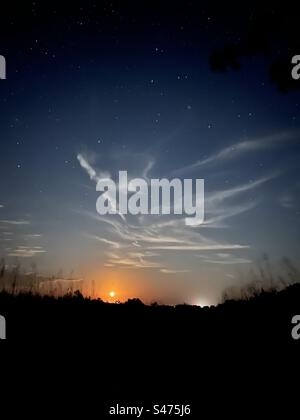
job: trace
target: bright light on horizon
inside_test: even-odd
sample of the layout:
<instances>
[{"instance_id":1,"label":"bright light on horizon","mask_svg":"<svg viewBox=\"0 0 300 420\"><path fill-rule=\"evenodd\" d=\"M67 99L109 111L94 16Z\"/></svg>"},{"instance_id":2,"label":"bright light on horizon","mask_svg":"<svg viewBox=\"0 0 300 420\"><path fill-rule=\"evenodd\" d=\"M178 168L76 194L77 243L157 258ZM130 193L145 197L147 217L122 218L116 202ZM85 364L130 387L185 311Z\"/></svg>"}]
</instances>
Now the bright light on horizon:
<instances>
[{"instance_id":1,"label":"bright light on horizon","mask_svg":"<svg viewBox=\"0 0 300 420\"><path fill-rule=\"evenodd\" d=\"M110 291L109 296L112 298L114 298L116 294L114 291Z\"/></svg>"},{"instance_id":2,"label":"bright light on horizon","mask_svg":"<svg viewBox=\"0 0 300 420\"><path fill-rule=\"evenodd\" d=\"M195 302L195 305L200 307L211 306L211 305L208 301L203 299L199 299L199 300Z\"/></svg>"}]
</instances>

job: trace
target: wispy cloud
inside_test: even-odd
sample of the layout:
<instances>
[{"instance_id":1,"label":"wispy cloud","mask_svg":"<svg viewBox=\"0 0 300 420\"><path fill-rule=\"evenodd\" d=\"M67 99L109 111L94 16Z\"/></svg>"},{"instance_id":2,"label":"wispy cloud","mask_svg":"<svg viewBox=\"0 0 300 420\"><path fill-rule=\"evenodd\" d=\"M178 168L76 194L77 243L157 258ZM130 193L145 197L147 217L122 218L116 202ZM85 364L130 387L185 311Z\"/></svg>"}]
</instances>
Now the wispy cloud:
<instances>
[{"instance_id":1,"label":"wispy cloud","mask_svg":"<svg viewBox=\"0 0 300 420\"><path fill-rule=\"evenodd\" d=\"M86 157L85 158L81 153L77 154L77 158L81 167L84 169L89 176L91 180L97 182L101 179L108 179L112 176L109 173L104 171L97 174L96 170L91 166Z\"/></svg>"},{"instance_id":2,"label":"wispy cloud","mask_svg":"<svg viewBox=\"0 0 300 420\"><path fill-rule=\"evenodd\" d=\"M90 178L90 179L95 181L96 183L98 179L96 172L91 166L85 158L80 154L79 155L78 153L77 158L82 168L86 171Z\"/></svg>"},{"instance_id":3,"label":"wispy cloud","mask_svg":"<svg viewBox=\"0 0 300 420\"><path fill-rule=\"evenodd\" d=\"M133 268L151 268L156 269L165 274L190 271L190 266L183 267L178 270L168 258L172 255L178 255L185 251L189 251L192 258L202 253L207 255L201 260L209 264L220 264L229 265L250 263L250 259L234 255L240 250L249 249L250 245L243 240L232 242L224 239L224 235L219 239L212 240L208 234L209 230L204 228L219 228L227 227L228 219L232 219L236 216L250 211L260 203L258 199L253 200L253 192L250 196L246 194L262 187L266 183L279 176L279 172L273 172L257 179L253 179L226 189L211 191L206 191L205 202L205 219L203 224L197 227L190 227L185 224L184 215L152 216L143 215L135 217L129 216L121 220L112 215L100 216L96 212L82 211L76 212L100 223L101 235L88 235L89 237L102 243L107 246L106 259L104 263L107 267L118 266ZM251 145L245 142L236 146L239 153L261 147L263 142L271 144L284 138L284 135L261 140L255 140ZM91 179L96 182L100 178L97 172L82 155L78 155L78 159L82 168L86 171ZM142 175L145 179L154 165L155 160L149 158ZM224 149L217 159L226 158L228 152ZM225 251L231 251L230 256L225 257Z\"/></svg>"},{"instance_id":4,"label":"wispy cloud","mask_svg":"<svg viewBox=\"0 0 300 420\"><path fill-rule=\"evenodd\" d=\"M221 260L205 259L204 261L209 263L216 264L221 264L230 265L235 264L233 265L239 264L252 263L252 260L241 258L234 258L230 260Z\"/></svg>"},{"instance_id":5,"label":"wispy cloud","mask_svg":"<svg viewBox=\"0 0 300 420\"><path fill-rule=\"evenodd\" d=\"M192 228L188 228L180 218L148 223L145 217L135 225L122 223L112 218L106 218L98 216L88 212L84 212L84 214L109 226L110 228L106 236L109 235L109 239L101 237L101 241L113 248L122 248L122 254L113 255L109 252L107 255L109 264L121 265L129 267L140 268L157 268L169 270L174 268L164 266L166 265L152 260L164 256L160 253L154 251L170 251L174 252L191 251L211 251L236 250L249 248L249 244L236 244L214 241ZM231 214L241 212L247 209L240 207L240 208L232 210ZM221 219L226 216L217 216ZM212 219L212 223L217 221Z\"/></svg>"},{"instance_id":6,"label":"wispy cloud","mask_svg":"<svg viewBox=\"0 0 300 420\"><path fill-rule=\"evenodd\" d=\"M29 225L30 223L29 221L23 220L0 220L0 223L8 224L13 225Z\"/></svg>"},{"instance_id":7,"label":"wispy cloud","mask_svg":"<svg viewBox=\"0 0 300 420\"><path fill-rule=\"evenodd\" d=\"M81 167L86 171L89 176L91 180L95 181L97 183L100 181L111 179L111 175L107 172L100 172L97 174L96 170L90 165L87 159L81 154L77 154L77 158L79 162ZM117 210L114 202L110 196L108 190L105 194L107 199L110 203L112 209L125 221L126 221L125 216L118 211Z\"/></svg>"},{"instance_id":8,"label":"wispy cloud","mask_svg":"<svg viewBox=\"0 0 300 420\"><path fill-rule=\"evenodd\" d=\"M295 200L295 199L292 194L288 193L283 193L279 198L279 202L281 206L288 209L293 208Z\"/></svg>"},{"instance_id":9,"label":"wispy cloud","mask_svg":"<svg viewBox=\"0 0 300 420\"><path fill-rule=\"evenodd\" d=\"M179 270L167 269L163 268L165 269L160 269L160 273L161 272L165 274L169 274L184 273L190 272L192 270Z\"/></svg>"},{"instance_id":10,"label":"wispy cloud","mask_svg":"<svg viewBox=\"0 0 300 420\"><path fill-rule=\"evenodd\" d=\"M159 268L164 266L160 263L151 261L147 261L143 258L135 258L123 257L125 258L113 259L109 260L109 263L120 266L139 269L150 268Z\"/></svg>"},{"instance_id":11,"label":"wispy cloud","mask_svg":"<svg viewBox=\"0 0 300 420\"><path fill-rule=\"evenodd\" d=\"M41 247L20 246L19 246L18 246L10 252L9 251L8 256L13 257L33 257L37 255L42 253L46 253L46 250L45 250Z\"/></svg>"},{"instance_id":12,"label":"wispy cloud","mask_svg":"<svg viewBox=\"0 0 300 420\"><path fill-rule=\"evenodd\" d=\"M258 202L257 201L253 201L253 202L246 203L239 205L233 206L231 207L219 206L220 214L217 215L206 219L203 223L201 227L216 228L225 228L229 226L223 223L223 221L228 219L241 214L245 212L249 211L255 207L257 207L256 206ZM217 211L215 208L215 212Z\"/></svg>"},{"instance_id":13,"label":"wispy cloud","mask_svg":"<svg viewBox=\"0 0 300 420\"><path fill-rule=\"evenodd\" d=\"M190 245L161 245L149 246L148 249L157 250L162 250L183 251L202 251L221 250L225 250L232 249L230 250L238 249L242 249L249 248L249 246L247 245L235 244L227 244L215 243L217 244L213 244L207 245L208 244Z\"/></svg>"},{"instance_id":14,"label":"wispy cloud","mask_svg":"<svg viewBox=\"0 0 300 420\"><path fill-rule=\"evenodd\" d=\"M241 195L258 188L262 186L269 181L277 177L281 174L278 172L267 175L256 180L252 180L250 181L225 190L219 190L211 192L207 192L205 204L206 214L205 220L201 226L203 228L225 228L229 226L223 221L251 210L257 206L261 200L250 200L245 197L243 202L241 202ZM230 200L230 203L225 201Z\"/></svg>"},{"instance_id":15,"label":"wispy cloud","mask_svg":"<svg viewBox=\"0 0 300 420\"><path fill-rule=\"evenodd\" d=\"M281 172L275 172L273 173L268 175L260 178L254 181L250 181L246 183L237 186L229 189L216 191L217 192L208 193L206 196L206 205L209 204L214 201L219 201L230 198L247 191L254 189L271 180L279 176Z\"/></svg>"},{"instance_id":16,"label":"wispy cloud","mask_svg":"<svg viewBox=\"0 0 300 420\"><path fill-rule=\"evenodd\" d=\"M155 162L152 158L151 160L149 160L144 170L142 176L144 177L142 178L148 179L148 174L151 169L152 169L155 164Z\"/></svg>"},{"instance_id":17,"label":"wispy cloud","mask_svg":"<svg viewBox=\"0 0 300 420\"><path fill-rule=\"evenodd\" d=\"M108 264L111 264L115 266L121 266L131 268L161 268L164 266L159 262L153 261L153 258L159 256L159 254L148 251L139 252L135 252L129 251L121 254L123 255L119 255L115 253L108 252L107 255L109 257Z\"/></svg>"},{"instance_id":18,"label":"wispy cloud","mask_svg":"<svg viewBox=\"0 0 300 420\"><path fill-rule=\"evenodd\" d=\"M199 258L201 258L201 261L205 263L216 264L232 265L241 264L247 264L252 263L252 260L245 258L239 257L235 255L228 253L213 253L213 255L210 255L206 253L205 254L201 254L195 255Z\"/></svg>"},{"instance_id":19,"label":"wispy cloud","mask_svg":"<svg viewBox=\"0 0 300 420\"><path fill-rule=\"evenodd\" d=\"M250 140L244 140L230 145L222 149L208 157L203 159L198 160L191 164L175 170L172 175L180 175L184 173L189 172L200 167L211 165L220 164L221 162L225 162L247 154L251 152L272 148L277 146L284 142L289 140L293 140L298 137L299 137L299 133L295 132L290 132L286 132L278 133L268 136L256 139Z\"/></svg>"},{"instance_id":20,"label":"wispy cloud","mask_svg":"<svg viewBox=\"0 0 300 420\"><path fill-rule=\"evenodd\" d=\"M120 244L117 242L110 240L109 240L105 238L94 235L91 235L89 234L85 236L88 236L90 238L109 245L113 248L117 248L116 249L120 248Z\"/></svg>"}]
</instances>

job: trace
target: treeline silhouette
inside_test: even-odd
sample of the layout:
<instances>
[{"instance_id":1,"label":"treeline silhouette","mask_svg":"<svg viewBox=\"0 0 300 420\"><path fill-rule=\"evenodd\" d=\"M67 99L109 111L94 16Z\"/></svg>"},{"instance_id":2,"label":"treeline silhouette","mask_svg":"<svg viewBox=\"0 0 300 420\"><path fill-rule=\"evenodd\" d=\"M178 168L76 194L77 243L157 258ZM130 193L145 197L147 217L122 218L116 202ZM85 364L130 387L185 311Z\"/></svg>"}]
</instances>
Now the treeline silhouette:
<instances>
[{"instance_id":1,"label":"treeline silhouette","mask_svg":"<svg viewBox=\"0 0 300 420\"><path fill-rule=\"evenodd\" d=\"M274 274L268 257L264 255L256 270L250 273L251 281L247 280L243 286L227 288L222 295L222 303L215 306L204 307L182 304L172 306L156 304L146 305L137 297L122 303L109 303L94 297L90 294L85 296L80 288L76 289L76 285L82 286L82 282L75 279L54 278L46 279L38 275L35 266L31 272L22 274L18 264L8 268L3 259L0 268L0 314L7 318L7 338L29 340L60 338L67 339L86 339L94 341L113 342L157 341L180 347L185 341L196 348L200 344L205 346L217 343L224 346L238 342L257 343L291 343L292 316L300 314L300 278L299 271L287 257L282 260L283 274ZM43 287L50 284L49 289Z\"/></svg>"},{"instance_id":2,"label":"treeline silhouette","mask_svg":"<svg viewBox=\"0 0 300 420\"><path fill-rule=\"evenodd\" d=\"M237 342L260 343L292 343L291 332L292 327L291 320L293 316L300 313L300 283L295 283L280 290L263 290L246 299L229 299L219 305L210 307L201 307L184 304L172 306L154 304L146 306L140 299L130 299L126 302L117 304L108 303L101 300L83 296L79 290L61 297L43 296L30 292L14 294L3 290L0 294L0 314L5 316L7 321L7 339L33 340L58 338L67 339L83 339L107 343L116 341L120 343L146 341L166 342L172 346L180 346L187 341L193 348L193 344L205 346L217 343L223 346Z\"/></svg>"},{"instance_id":3,"label":"treeline silhouette","mask_svg":"<svg viewBox=\"0 0 300 420\"><path fill-rule=\"evenodd\" d=\"M279 92L284 93L291 91L297 91L300 87L299 83L291 77L291 71L292 67L291 60L293 56L299 54L300 43L297 33L298 28L297 21L299 11L283 2L275 2L272 6L260 3L255 7L252 6L252 13L245 16L244 13L245 9L244 5L239 5L242 9L234 14L236 19L235 24L243 20L244 24L237 39L227 42L223 45L218 46L211 54L210 59L210 66L212 71L219 72L224 72L232 70L237 71L242 67L243 59L248 58L264 59L271 82L275 84ZM227 13L231 14L230 8L224 4L223 17Z\"/></svg>"}]
</instances>

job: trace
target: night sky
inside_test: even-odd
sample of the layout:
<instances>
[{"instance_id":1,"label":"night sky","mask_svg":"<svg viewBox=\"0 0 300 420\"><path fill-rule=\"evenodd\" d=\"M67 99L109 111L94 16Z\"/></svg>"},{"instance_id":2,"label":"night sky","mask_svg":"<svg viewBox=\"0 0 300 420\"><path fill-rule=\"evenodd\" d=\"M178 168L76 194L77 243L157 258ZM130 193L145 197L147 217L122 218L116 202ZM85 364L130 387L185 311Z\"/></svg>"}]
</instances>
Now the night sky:
<instances>
[{"instance_id":1,"label":"night sky","mask_svg":"<svg viewBox=\"0 0 300 420\"><path fill-rule=\"evenodd\" d=\"M281 257L286 256L295 261L299 260L300 192L299 165L300 95L296 82L285 90L270 72L274 63L300 53L291 41L289 18L278 29L276 25L278 16L283 16L282 8L262 10L252 2L238 6L215 7L210 3L192 1L164 2L133 2L97 1L73 2L67 7L58 2L25 2L20 6L11 1L0 17L0 54L6 57L8 79L0 81L0 134L1 144L0 167L1 182L0 199L0 253L11 266L18 260L25 271L35 262L40 273L54 276L61 268L64 274L95 281L97 295L105 298L112 289L118 298L138 297L147 302L155 300L168 303L185 302L197 304L216 303L225 287L243 283L249 272L257 269L258 262L267 252L277 273ZM159 178L205 178L205 223L197 228L186 227L180 216L127 216L125 221L117 215L99 217L96 211L96 184L79 162L83 158L98 175L105 173L116 179L119 170L127 170L130 177ZM234 58L229 52L229 65L221 69L213 65L214 52L221 50L229 44L235 52ZM270 19L268 38L264 37L258 23L262 16ZM256 45L252 40L257 29Z\"/></svg>"}]
</instances>

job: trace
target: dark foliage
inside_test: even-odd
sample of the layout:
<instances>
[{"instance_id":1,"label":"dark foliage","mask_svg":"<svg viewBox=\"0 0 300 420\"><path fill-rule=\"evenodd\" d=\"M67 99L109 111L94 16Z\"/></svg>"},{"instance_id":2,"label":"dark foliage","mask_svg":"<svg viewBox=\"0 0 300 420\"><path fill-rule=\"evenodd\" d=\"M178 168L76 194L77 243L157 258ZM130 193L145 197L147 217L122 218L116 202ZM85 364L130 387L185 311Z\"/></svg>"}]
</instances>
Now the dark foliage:
<instances>
[{"instance_id":1,"label":"dark foliage","mask_svg":"<svg viewBox=\"0 0 300 420\"><path fill-rule=\"evenodd\" d=\"M298 22L299 10L296 4L292 5L281 2L277 2L265 5L260 2L255 8L253 3L253 10L243 21L244 27L240 32L241 36L234 42L229 42L216 48L212 53L210 59L210 66L213 71L239 70L241 68L243 59L248 58L257 57L264 58L267 64L270 80L276 85L278 90L282 93L299 89L300 84L290 76L292 67L291 60L293 56L299 54L300 48L298 32ZM240 11L236 20L240 23L242 12Z\"/></svg>"},{"instance_id":2,"label":"dark foliage","mask_svg":"<svg viewBox=\"0 0 300 420\"><path fill-rule=\"evenodd\" d=\"M291 332L292 327L291 320L294 315L300 313L300 284L296 283L281 290L262 291L246 299L228 300L218 306L202 308L188 305L166 306L157 304L149 306L144 304L138 299L131 299L124 303L113 304L84 297L79 291L60 297L42 296L30 293L15 294L4 292L0 292L0 313L7 317L7 338L12 339L34 340L59 338L68 339L81 339L106 343L110 341L123 342L132 341L155 341L177 346L188 343L191 348L198 348L199 344L205 348L216 344L224 346L236 343L248 343L249 345L258 343L275 344L292 343Z\"/></svg>"}]
</instances>

